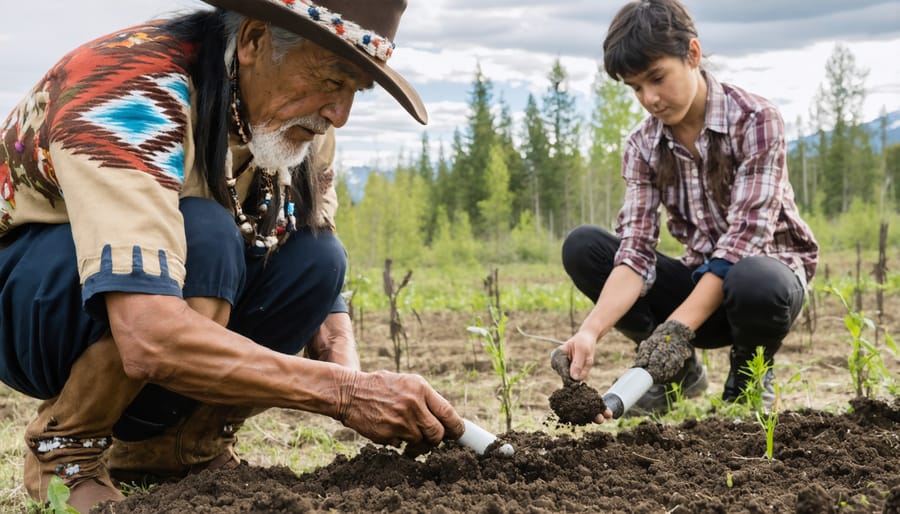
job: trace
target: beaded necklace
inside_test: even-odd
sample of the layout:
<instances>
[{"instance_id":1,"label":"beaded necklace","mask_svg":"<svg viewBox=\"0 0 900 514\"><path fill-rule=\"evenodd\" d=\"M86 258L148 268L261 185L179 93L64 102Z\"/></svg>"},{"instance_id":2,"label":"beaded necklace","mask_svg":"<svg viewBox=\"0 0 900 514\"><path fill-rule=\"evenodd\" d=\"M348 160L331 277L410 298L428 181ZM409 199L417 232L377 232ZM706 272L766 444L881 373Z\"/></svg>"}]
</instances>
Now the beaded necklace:
<instances>
[{"instance_id":1,"label":"beaded necklace","mask_svg":"<svg viewBox=\"0 0 900 514\"><path fill-rule=\"evenodd\" d=\"M226 184L233 206L234 217L244 239L254 254L263 255L272 251L296 230L295 206L292 199L291 175L288 169L274 170L256 167L252 156L238 169L237 174L233 173L229 150L229 157L226 162ZM239 82L239 65L236 52L232 64L232 72L229 76L231 95L230 109L234 130L243 145L247 145L253 136L243 113ZM256 216L244 213L236 188L238 177L252 167L257 174L259 185L257 211ZM268 234L261 234L262 225L275 198L273 178L277 175L281 191L276 220Z\"/></svg>"}]
</instances>

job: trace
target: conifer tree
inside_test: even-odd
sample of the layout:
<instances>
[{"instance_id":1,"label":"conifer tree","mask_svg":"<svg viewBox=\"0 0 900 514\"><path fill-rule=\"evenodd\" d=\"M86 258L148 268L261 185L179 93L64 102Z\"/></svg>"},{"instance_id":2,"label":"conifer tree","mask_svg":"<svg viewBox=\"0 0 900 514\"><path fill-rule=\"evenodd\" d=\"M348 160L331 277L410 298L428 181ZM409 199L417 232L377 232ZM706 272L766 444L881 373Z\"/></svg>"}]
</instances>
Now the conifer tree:
<instances>
[{"instance_id":1,"label":"conifer tree","mask_svg":"<svg viewBox=\"0 0 900 514\"><path fill-rule=\"evenodd\" d=\"M524 173L527 181L528 202L533 215L535 226L539 228L544 226L542 222L544 210L541 199L544 192L542 185L542 178L550 166L550 144L546 128L540 111L533 95L528 95L524 116L522 156Z\"/></svg>"},{"instance_id":2,"label":"conifer tree","mask_svg":"<svg viewBox=\"0 0 900 514\"><path fill-rule=\"evenodd\" d=\"M591 127L592 134L590 157L583 191L587 198L588 216L584 221L591 224L598 224L608 229L612 229L623 198L624 184L620 174L625 141L629 133L641 120L641 111L635 105L633 94L628 87L609 78L603 69L598 69L594 85L594 108Z\"/></svg>"},{"instance_id":3,"label":"conifer tree","mask_svg":"<svg viewBox=\"0 0 900 514\"><path fill-rule=\"evenodd\" d=\"M582 162L579 149L579 119L576 109L575 98L568 90L568 75L558 58L547 76L550 84L544 98L543 112L550 140L550 165L545 168L541 177L542 200L550 217L551 232L559 236L575 224L575 213L571 206L579 204L578 186Z\"/></svg>"},{"instance_id":4,"label":"conifer tree","mask_svg":"<svg viewBox=\"0 0 900 514\"><path fill-rule=\"evenodd\" d=\"M479 213L485 225L488 238L493 242L494 253L495 257L500 257L503 239L509 234L512 211L512 196L509 189L509 172L504 159L504 150L496 143L490 150L486 175L486 189L488 197L478 203Z\"/></svg>"}]
</instances>

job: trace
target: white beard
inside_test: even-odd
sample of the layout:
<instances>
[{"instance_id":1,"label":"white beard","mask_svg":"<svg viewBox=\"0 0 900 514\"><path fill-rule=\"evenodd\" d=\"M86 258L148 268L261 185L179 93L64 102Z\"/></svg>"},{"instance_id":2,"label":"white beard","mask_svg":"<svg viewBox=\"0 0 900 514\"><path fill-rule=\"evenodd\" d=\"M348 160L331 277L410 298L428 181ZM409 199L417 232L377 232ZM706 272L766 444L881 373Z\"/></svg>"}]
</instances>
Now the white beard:
<instances>
[{"instance_id":1,"label":"white beard","mask_svg":"<svg viewBox=\"0 0 900 514\"><path fill-rule=\"evenodd\" d=\"M305 142L298 145L288 140L285 135L288 130L297 125L316 132L324 132L330 125L327 121L315 116L306 116L292 120L279 128L274 130L266 130L259 126L251 126L252 137L248 147L253 155L255 165L261 168L273 170L288 169L302 164L308 154L310 143Z\"/></svg>"},{"instance_id":2,"label":"white beard","mask_svg":"<svg viewBox=\"0 0 900 514\"><path fill-rule=\"evenodd\" d=\"M254 164L259 167L272 170L285 169L300 165L306 157L309 149L309 143L305 142L299 145L293 144L284 137L284 128L273 131L265 132L251 127L253 138L247 145L254 157Z\"/></svg>"}]
</instances>

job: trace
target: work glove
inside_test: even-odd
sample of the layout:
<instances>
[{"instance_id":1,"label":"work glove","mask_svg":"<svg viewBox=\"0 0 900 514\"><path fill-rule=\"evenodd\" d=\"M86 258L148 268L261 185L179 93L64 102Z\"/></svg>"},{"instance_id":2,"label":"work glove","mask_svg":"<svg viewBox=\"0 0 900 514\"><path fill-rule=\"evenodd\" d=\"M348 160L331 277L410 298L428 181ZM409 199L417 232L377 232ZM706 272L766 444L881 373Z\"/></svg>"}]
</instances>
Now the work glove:
<instances>
[{"instance_id":1,"label":"work glove","mask_svg":"<svg viewBox=\"0 0 900 514\"><path fill-rule=\"evenodd\" d=\"M639 345L635 362L635 366L643 368L650 373L656 384L668 383L681 371L685 362L693 353L693 348L690 342L695 336L694 331L679 321L669 320L658 326L651 335Z\"/></svg>"},{"instance_id":2,"label":"work glove","mask_svg":"<svg viewBox=\"0 0 900 514\"><path fill-rule=\"evenodd\" d=\"M556 348L551 353L551 366L561 378L564 387L573 386L577 384L570 374L570 369L571 363L568 354L560 348Z\"/></svg>"},{"instance_id":3,"label":"work glove","mask_svg":"<svg viewBox=\"0 0 900 514\"><path fill-rule=\"evenodd\" d=\"M465 430L464 422L449 402L438 393L419 375L394 373L383 371L368 373L347 369L338 380L339 385L336 406L337 411L334 416L346 426L375 442L399 447L403 442L407 443L408 454L422 453L437 445L444 439L458 439Z\"/></svg>"}]
</instances>

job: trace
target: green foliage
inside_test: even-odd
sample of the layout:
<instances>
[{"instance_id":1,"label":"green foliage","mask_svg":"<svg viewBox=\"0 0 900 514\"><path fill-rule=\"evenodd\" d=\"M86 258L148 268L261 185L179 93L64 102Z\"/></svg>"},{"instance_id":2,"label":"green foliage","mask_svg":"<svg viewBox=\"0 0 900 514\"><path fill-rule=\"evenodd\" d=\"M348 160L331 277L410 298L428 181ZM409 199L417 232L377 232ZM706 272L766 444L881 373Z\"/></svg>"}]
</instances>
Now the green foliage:
<instances>
[{"instance_id":1,"label":"green foliage","mask_svg":"<svg viewBox=\"0 0 900 514\"><path fill-rule=\"evenodd\" d=\"M440 310L459 312L471 311L474 305L480 310L486 308L485 300L480 291L481 286L480 267L471 263L465 264L417 268L415 281L406 288L402 297L403 309L424 312ZM515 282L506 287L502 293L503 305L507 312L526 313L541 310L568 314L571 300L575 310L589 310L593 304L583 295L578 294L570 299L571 283L559 264L520 264L505 266L503 270L511 276L529 276L529 283ZM354 299L354 304L365 305L367 312L389 309L388 300L379 288L366 287L358 290ZM380 283L382 279L382 268L362 270L356 267L357 281L364 277L367 283Z\"/></svg>"},{"instance_id":2,"label":"green foliage","mask_svg":"<svg viewBox=\"0 0 900 514\"><path fill-rule=\"evenodd\" d=\"M544 226L543 220L547 218L544 214L547 191L544 187L543 180L544 170L549 169L551 161L549 137L539 109L533 96L529 95L525 109L523 127L523 143L521 151L525 178L527 182L527 197L526 201L534 215L536 226Z\"/></svg>"},{"instance_id":3,"label":"green foliage","mask_svg":"<svg viewBox=\"0 0 900 514\"><path fill-rule=\"evenodd\" d=\"M476 230L481 233L482 220L477 205L487 197L487 191L484 172L488 166L490 150L496 141L496 133L494 119L491 111L493 98L491 81L484 76L479 65L476 70L470 95L468 119L461 146L456 154L452 170L452 186L455 192L456 212L463 211L468 215Z\"/></svg>"},{"instance_id":4,"label":"green foliage","mask_svg":"<svg viewBox=\"0 0 900 514\"><path fill-rule=\"evenodd\" d=\"M423 132L419 154L403 160L394 170L379 170L370 175L363 200L353 205L345 179L339 174L336 186L339 203L336 225L354 266L373 269L389 256L402 266L466 267L477 261L487 264L521 262L559 263L555 247L567 231L586 222L611 229L621 204L624 185L620 175L624 140L643 114L626 86L609 79L599 68L593 88L590 124L585 127L568 86L568 73L558 58L547 74L548 86L541 100L529 95L523 118L518 127L502 97L495 103L492 82L476 67L470 91L466 126L457 128L447 156L442 145L435 163L427 133ZM824 253L855 247L858 241L865 250L876 248L879 219L900 228L900 215L895 210L900 204L900 145L887 146L882 122L882 156L876 156L860 121L866 74L845 46L836 45L807 124L798 118L798 137L814 135L812 139L799 141L788 157L793 192ZM684 246L661 228L657 250L672 256L682 256ZM889 233L888 247L900 247L900 229ZM590 143L589 152L582 154L583 135Z\"/></svg>"},{"instance_id":5,"label":"green foliage","mask_svg":"<svg viewBox=\"0 0 900 514\"><path fill-rule=\"evenodd\" d=\"M512 231L510 237L515 260L521 262L551 262L551 257L559 254L558 245L551 238L549 233L536 224L532 212L528 210L523 210L520 215L518 222Z\"/></svg>"},{"instance_id":6,"label":"green foliage","mask_svg":"<svg viewBox=\"0 0 900 514\"><path fill-rule=\"evenodd\" d=\"M756 418L758 423L764 430L766 442L766 448L765 457L769 460L773 460L774 438L774 434L776 426L778 422L778 411L777 406L769 412L765 412L761 410L756 411ZM777 384L774 384L776 397L779 393L779 388Z\"/></svg>"},{"instance_id":7,"label":"green foliage","mask_svg":"<svg viewBox=\"0 0 900 514\"><path fill-rule=\"evenodd\" d=\"M764 382L764 377L772 368L771 364L765 358L763 347L757 347L753 358L746 362L746 366L742 366L739 372L745 375L748 379L738 397L738 402L746 403L754 411L758 413L764 411L765 407L763 402Z\"/></svg>"},{"instance_id":8,"label":"green foliage","mask_svg":"<svg viewBox=\"0 0 900 514\"><path fill-rule=\"evenodd\" d=\"M468 266L475 263L480 252L480 243L474 238L468 216L465 212L458 213L456 221L451 222L445 209L441 206L437 212L434 237L430 248L428 252L426 261L433 266L444 268L451 268L459 266Z\"/></svg>"},{"instance_id":9,"label":"green foliage","mask_svg":"<svg viewBox=\"0 0 900 514\"><path fill-rule=\"evenodd\" d=\"M551 159L545 168L538 171L540 182L541 207L547 214L548 227L554 235L560 236L576 225L576 212L574 207L581 204L581 193L579 185L585 167L579 150L580 130L580 118L577 112L575 97L568 89L568 74L558 58L547 77L550 84L544 97L542 111L549 138Z\"/></svg>"},{"instance_id":10,"label":"green foliage","mask_svg":"<svg viewBox=\"0 0 900 514\"><path fill-rule=\"evenodd\" d=\"M71 506L67 503L70 496L70 489L65 485L60 477L54 475L50 480L47 493L48 501L48 505L41 507L40 513L45 514L79 514L78 510Z\"/></svg>"},{"instance_id":11,"label":"green foliage","mask_svg":"<svg viewBox=\"0 0 900 514\"><path fill-rule=\"evenodd\" d=\"M624 192L624 182L621 178L621 172L624 143L630 130L634 128L642 117L640 109L636 107L633 95L627 86L619 82L611 80L602 68L599 67L594 85L594 111L592 116L591 131L592 140L586 178L586 191L590 212L589 221L608 229L613 229L616 216L622 204Z\"/></svg>"},{"instance_id":12,"label":"green foliage","mask_svg":"<svg viewBox=\"0 0 900 514\"><path fill-rule=\"evenodd\" d=\"M508 317L504 314L497 315L491 307L492 323L492 330L483 328L480 322L473 326L468 327L467 331L480 337L485 351L491 360L493 371L499 382L498 395L500 400L501 412L505 420L507 432L512 429L512 414L514 406L513 389L524 377L528 376L535 367L535 363L527 363L516 372L511 374L509 357L506 344L505 330Z\"/></svg>"},{"instance_id":13,"label":"green foliage","mask_svg":"<svg viewBox=\"0 0 900 514\"><path fill-rule=\"evenodd\" d=\"M424 221L428 192L422 178L410 170L397 170L397 174L393 181L378 173L371 174L366 185L365 196L349 215L338 219L350 226L339 225L341 237L349 248L357 248L355 264L367 267L374 267L389 257L400 265L411 266L418 263L424 243Z\"/></svg>"},{"instance_id":14,"label":"green foliage","mask_svg":"<svg viewBox=\"0 0 900 514\"><path fill-rule=\"evenodd\" d=\"M870 148L868 153L857 151L868 144L868 138L858 127L865 95L865 81L869 71L858 67L854 56L844 44L837 43L826 64L826 80L820 86L815 98L814 113L818 127L817 166L820 171L820 187L825 192L823 206L825 214L832 215L846 211L854 197L868 199L871 192L873 174ZM825 130L831 130L830 137L825 137Z\"/></svg>"},{"instance_id":15,"label":"green foliage","mask_svg":"<svg viewBox=\"0 0 900 514\"><path fill-rule=\"evenodd\" d=\"M512 211L512 196L509 189L509 171L505 162L503 152L497 144L491 147L487 164L485 183L488 196L477 204L479 213L486 229L485 232L493 243L492 252L496 260L502 260L502 251L509 246L504 244L504 239L508 236Z\"/></svg>"},{"instance_id":16,"label":"green foliage","mask_svg":"<svg viewBox=\"0 0 900 514\"><path fill-rule=\"evenodd\" d=\"M848 367L857 397L870 397L881 387L886 387L891 390L895 389L895 380L887 369L880 352L877 347L864 336L865 329L877 330L874 321L851 308L846 298L846 292L832 286L825 289L838 297L847 311L843 322L850 336L851 350L848 360ZM894 354L898 356L898 346L891 336L884 332L885 344Z\"/></svg>"}]
</instances>

